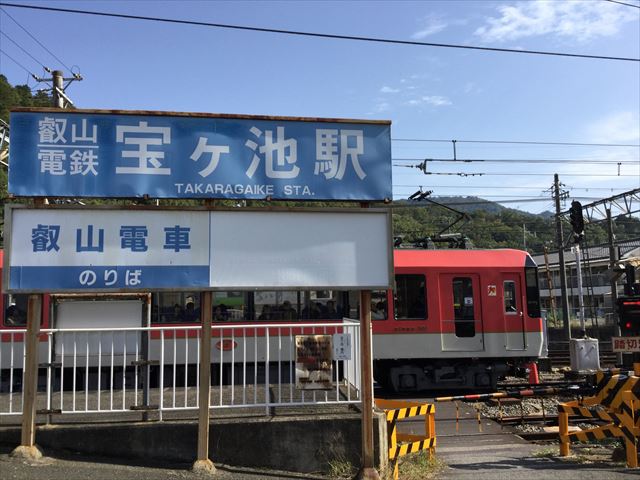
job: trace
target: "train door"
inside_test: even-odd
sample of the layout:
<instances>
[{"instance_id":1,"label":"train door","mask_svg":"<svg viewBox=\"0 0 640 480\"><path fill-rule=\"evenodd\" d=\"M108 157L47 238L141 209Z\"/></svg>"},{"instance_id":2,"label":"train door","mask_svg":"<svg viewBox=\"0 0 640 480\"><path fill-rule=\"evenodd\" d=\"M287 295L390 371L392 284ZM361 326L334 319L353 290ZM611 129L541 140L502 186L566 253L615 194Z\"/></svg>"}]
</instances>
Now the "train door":
<instances>
[{"instance_id":1,"label":"train door","mask_svg":"<svg viewBox=\"0 0 640 480\"><path fill-rule=\"evenodd\" d=\"M439 284L441 303L441 335L443 351L484 351L484 338L480 292L479 276L475 274L440 274L439 279Z\"/></svg>"},{"instance_id":2,"label":"train door","mask_svg":"<svg viewBox=\"0 0 640 480\"><path fill-rule=\"evenodd\" d=\"M506 350L526 350L526 343L524 313L522 302L522 292L520 278L517 273L504 273L501 275L502 281L502 311L506 341Z\"/></svg>"}]
</instances>

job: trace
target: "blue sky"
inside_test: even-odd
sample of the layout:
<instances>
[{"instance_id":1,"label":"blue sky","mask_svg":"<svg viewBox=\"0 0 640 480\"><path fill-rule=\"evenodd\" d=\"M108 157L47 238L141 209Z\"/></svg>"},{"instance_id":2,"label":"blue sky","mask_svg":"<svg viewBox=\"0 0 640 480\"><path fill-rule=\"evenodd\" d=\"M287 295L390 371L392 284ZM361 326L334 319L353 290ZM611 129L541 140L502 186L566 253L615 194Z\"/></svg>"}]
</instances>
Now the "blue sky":
<instances>
[{"instance_id":1,"label":"blue sky","mask_svg":"<svg viewBox=\"0 0 640 480\"><path fill-rule=\"evenodd\" d=\"M392 120L394 198L405 198L420 187L434 191L433 195L477 195L494 201L517 200L504 205L537 213L552 208L549 189L557 172L573 198L580 198L583 203L640 187L640 148L467 143L463 140L531 141L640 144L640 63L476 51L325 39L87 16L2 7L69 67L77 66L85 79L70 86L67 92L78 107L376 119ZM117 1L72 1L22 2L18 3L291 30L428 42L640 58L640 9L600 0L536 1L309 2ZM0 30L40 61L53 68L65 68L38 45L4 13L0 12ZM414 165L424 158L449 159L453 154L451 142L408 142L401 139L455 140L458 159L504 160L500 162L465 163L428 162L429 172L453 175L429 175L400 165ZM13 83L39 87L23 69L0 54L0 71ZM43 75L42 67L2 35L1 48L34 73ZM522 163L522 160L549 160L553 163ZM609 161L590 165L584 160ZM544 199L538 202L524 202L532 198ZM639 0L625 0L639 6Z\"/></svg>"}]
</instances>

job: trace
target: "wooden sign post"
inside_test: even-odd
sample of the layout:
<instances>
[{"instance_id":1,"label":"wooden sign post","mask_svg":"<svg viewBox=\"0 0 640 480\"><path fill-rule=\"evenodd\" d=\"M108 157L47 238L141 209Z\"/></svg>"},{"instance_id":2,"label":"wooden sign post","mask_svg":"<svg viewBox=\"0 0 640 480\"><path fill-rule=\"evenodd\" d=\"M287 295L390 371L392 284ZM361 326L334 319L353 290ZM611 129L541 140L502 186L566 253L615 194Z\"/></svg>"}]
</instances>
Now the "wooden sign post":
<instances>
[{"instance_id":1,"label":"wooden sign post","mask_svg":"<svg viewBox=\"0 0 640 480\"><path fill-rule=\"evenodd\" d=\"M42 295L29 295L27 311L27 331L25 335L25 367L23 375L23 408L21 438L21 445L12 451L12 456L35 459L43 456L35 444L35 426L38 371L38 339L40 331L42 304Z\"/></svg>"},{"instance_id":2,"label":"wooden sign post","mask_svg":"<svg viewBox=\"0 0 640 480\"><path fill-rule=\"evenodd\" d=\"M199 389L198 393L199 399L198 437L197 458L192 467L193 471L202 472L213 473L215 468L212 462L209 458L209 422L210 420L209 409L211 382L211 336L212 314L213 292L201 292L201 315L202 327L200 339L200 356Z\"/></svg>"},{"instance_id":3,"label":"wooden sign post","mask_svg":"<svg viewBox=\"0 0 640 480\"><path fill-rule=\"evenodd\" d=\"M362 374L361 379L362 401L362 467L358 476L359 479L368 480L379 480L379 474L375 468L374 461L373 410L374 405L373 398L372 347L371 320L371 291L367 290L360 292L360 334L361 356L361 366Z\"/></svg>"}]
</instances>

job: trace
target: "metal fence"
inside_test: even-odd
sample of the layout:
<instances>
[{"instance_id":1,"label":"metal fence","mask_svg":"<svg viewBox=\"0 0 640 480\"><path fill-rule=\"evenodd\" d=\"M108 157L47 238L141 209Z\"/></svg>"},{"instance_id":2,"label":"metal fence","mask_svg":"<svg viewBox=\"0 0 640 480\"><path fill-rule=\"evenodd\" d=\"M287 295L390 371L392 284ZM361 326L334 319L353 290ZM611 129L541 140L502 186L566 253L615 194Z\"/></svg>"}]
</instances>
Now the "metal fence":
<instances>
[{"instance_id":1,"label":"metal fence","mask_svg":"<svg viewBox=\"0 0 640 480\"><path fill-rule=\"evenodd\" d=\"M66 414L147 411L158 411L160 420L165 412L197 410L198 403L200 340L201 326L164 326L140 328L44 329L40 333L37 408L40 414ZM211 382L210 407L214 409L259 408L268 413L271 408L361 403L359 323L345 319L341 322L269 324L227 324L212 326ZM331 361L331 390L305 390L296 385L296 335L348 335L350 341L342 359ZM0 330L0 415L13 415L22 413L22 378L25 362L24 347L25 329Z\"/></svg>"},{"instance_id":2,"label":"metal fence","mask_svg":"<svg viewBox=\"0 0 640 480\"><path fill-rule=\"evenodd\" d=\"M21 413L23 400L22 392L24 365L25 367L24 346L24 340L26 329L14 329L10 330L0 330L0 414L12 414Z\"/></svg>"}]
</instances>

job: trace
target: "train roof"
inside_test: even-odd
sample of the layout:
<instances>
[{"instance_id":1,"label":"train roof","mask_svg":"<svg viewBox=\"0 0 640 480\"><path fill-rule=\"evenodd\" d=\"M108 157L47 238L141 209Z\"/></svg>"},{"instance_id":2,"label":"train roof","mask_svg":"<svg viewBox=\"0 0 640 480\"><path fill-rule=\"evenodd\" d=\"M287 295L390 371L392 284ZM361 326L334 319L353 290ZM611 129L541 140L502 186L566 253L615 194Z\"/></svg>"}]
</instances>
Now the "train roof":
<instances>
[{"instance_id":1,"label":"train roof","mask_svg":"<svg viewBox=\"0 0 640 480\"><path fill-rule=\"evenodd\" d=\"M396 268L401 267L473 267L477 268L516 267L521 268L525 266L536 267L535 263L527 252L521 250L511 249L477 250L455 250L401 249L395 249L394 254L394 264Z\"/></svg>"}]
</instances>

